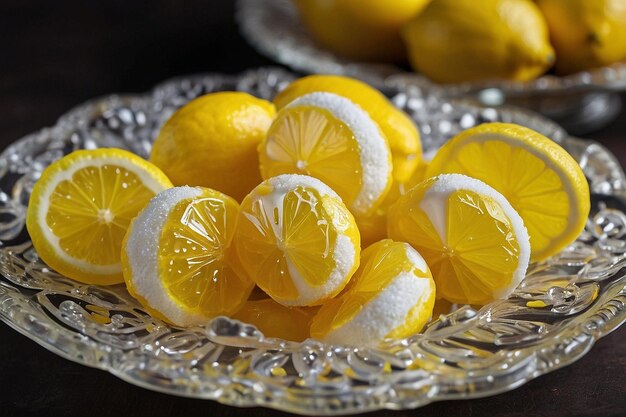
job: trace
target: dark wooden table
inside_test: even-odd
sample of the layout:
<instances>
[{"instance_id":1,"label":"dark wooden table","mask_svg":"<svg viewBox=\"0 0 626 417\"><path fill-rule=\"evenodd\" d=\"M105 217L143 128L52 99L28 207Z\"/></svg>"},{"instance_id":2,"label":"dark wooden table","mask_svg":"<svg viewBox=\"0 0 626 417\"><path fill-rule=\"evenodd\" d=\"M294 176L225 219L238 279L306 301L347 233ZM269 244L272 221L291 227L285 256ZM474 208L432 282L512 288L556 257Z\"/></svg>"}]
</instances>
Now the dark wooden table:
<instances>
[{"instance_id":1,"label":"dark wooden table","mask_svg":"<svg viewBox=\"0 0 626 417\"><path fill-rule=\"evenodd\" d=\"M0 144L2 148L23 135L52 124L66 110L88 99L113 92L142 92L167 77L196 72L238 72L252 67L273 64L252 50L239 35L233 19L233 5L230 0L180 1L171 0L135 1L120 0L94 1L64 0L60 2L45 1L1 0L0 5ZM263 409L239 409L220 405L214 402L180 398L152 392L126 383L107 373L70 362L51 353L0 323L0 416L34 415L39 416L89 415L94 416L240 416L245 415L276 416L285 414ZM621 328L597 343L590 353L573 365L539 378L511 392L484 399L436 403L420 409L400 412L382 411L369 415L376 416L554 416L582 415L611 416L626 416L626 328ZM588 136L605 144L626 166L626 110L615 122L601 131Z\"/></svg>"}]
</instances>

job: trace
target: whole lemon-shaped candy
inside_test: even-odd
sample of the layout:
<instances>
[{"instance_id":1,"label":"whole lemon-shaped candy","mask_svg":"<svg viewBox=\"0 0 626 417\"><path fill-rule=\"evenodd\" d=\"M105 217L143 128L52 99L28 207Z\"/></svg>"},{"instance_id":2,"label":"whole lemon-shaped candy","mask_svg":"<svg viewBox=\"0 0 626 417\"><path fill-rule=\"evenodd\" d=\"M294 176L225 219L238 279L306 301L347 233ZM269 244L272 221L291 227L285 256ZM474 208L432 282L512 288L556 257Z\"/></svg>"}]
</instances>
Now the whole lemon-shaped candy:
<instances>
[{"instance_id":1,"label":"whole lemon-shaped candy","mask_svg":"<svg viewBox=\"0 0 626 417\"><path fill-rule=\"evenodd\" d=\"M371 61L402 61L404 57L404 49L400 36L400 28L422 9L429 0L294 0L304 24L318 42L330 50L339 54L353 59Z\"/></svg>"},{"instance_id":2,"label":"whole lemon-shaped candy","mask_svg":"<svg viewBox=\"0 0 626 417\"><path fill-rule=\"evenodd\" d=\"M549 28L551 41L557 53L556 68L558 73L566 74L614 63L626 57L626 0L539 0L537 3L546 18Z\"/></svg>"},{"instance_id":3,"label":"whole lemon-shaped candy","mask_svg":"<svg viewBox=\"0 0 626 417\"><path fill-rule=\"evenodd\" d=\"M404 28L403 35L407 45L410 61L415 70L440 83L458 83L490 79L527 80L535 78L545 72L554 62L554 52L549 42L547 25L537 6L531 0L485 0L478 2L471 0L434 0Z\"/></svg>"},{"instance_id":4,"label":"whole lemon-shaped candy","mask_svg":"<svg viewBox=\"0 0 626 417\"><path fill-rule=\"evenodd\" d=\"M162 169L176 186L188 185L209 187L229 195L239 201L261 181L258 158L257 147L265 135L272 122L275 112L275 106L271 103L242 92L221 92L204 95L192 101L174 113L162 128L154 144L149 160Z\"/></svg>"}]
</instances>

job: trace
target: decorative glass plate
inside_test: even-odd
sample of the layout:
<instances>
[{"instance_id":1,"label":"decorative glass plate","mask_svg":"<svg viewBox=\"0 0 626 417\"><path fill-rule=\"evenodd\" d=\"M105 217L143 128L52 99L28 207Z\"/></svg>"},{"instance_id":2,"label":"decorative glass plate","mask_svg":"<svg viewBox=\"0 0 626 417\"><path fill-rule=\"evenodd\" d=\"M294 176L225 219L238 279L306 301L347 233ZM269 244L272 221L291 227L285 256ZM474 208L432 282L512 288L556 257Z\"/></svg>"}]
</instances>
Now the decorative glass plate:
<instances>
[{"instance_id":1,"label":"decorative glass plate","mask_svg":"<svg viewBox=\"0 0 626 417\"><path fill-rule=\"evenodd\" d=\"M581 237L560 254L543 263L531 265L526 278L509 299L496 301L477 311L467 306L433 320L423 333L404 340L389 340L377 349L325 345L314 340L296 343L264 337L255 327L220 316L204 327L183 329L171 327L150 316L127 293L122 285L106 287L79 284L54 272L38 259L23 225L30 190L44 167L63 155L80 148L122 147L146 157L159 127L175 109L201 94L222 90L242 90L269 99L295 76L279 69L263 68L236 76L200 75L170 80L144 95L110 96L88 102L65 114L56 125L19 139L0 155L0 304L0 318L10 326L50 350L73 361L106 370L130 383L169 394L208 399L238 406L258 405L304 414L346 414L386 408L393 409L415 408L437 400L481 397L509 390L547 372L571 363L586 353L596 341L626 320L626 274L626 206L623 202L625 177L616 159L597 143L568 137L559 127L535 115L505 108L479 108L460 101L448 101L414 87L406 89L389 85L387 92L395 104L411 115L421 130L425 149L431 152L460 130L488 121L516 122L538 130L558 141L578 160L592 185L592 214Z\"/></svg>"},{"instance_id":2,"label":"decorative glass plate","mask_svg":"<svg viewBox=\"0 0 626 417\"><path fill-rule=\"evenodd\" d=\"M528 82L494 81L444 85L437 84L418 74L407 71L393 65L357 62L338 56L316 44L300 21L292 0L239 0L237 15L242 34L260 52L294 69L310 73L329 73L346 75L362 79L380 88L392 80L436 90L447 97L470 96L485 105L511 104L521 106L537 111L558 122L571 133L585 133L605 125L616 117L621 107L620 97L614 92L626 90L626 61L605 67L561 77L546 75Z\"/></svg>"}]
</instances>

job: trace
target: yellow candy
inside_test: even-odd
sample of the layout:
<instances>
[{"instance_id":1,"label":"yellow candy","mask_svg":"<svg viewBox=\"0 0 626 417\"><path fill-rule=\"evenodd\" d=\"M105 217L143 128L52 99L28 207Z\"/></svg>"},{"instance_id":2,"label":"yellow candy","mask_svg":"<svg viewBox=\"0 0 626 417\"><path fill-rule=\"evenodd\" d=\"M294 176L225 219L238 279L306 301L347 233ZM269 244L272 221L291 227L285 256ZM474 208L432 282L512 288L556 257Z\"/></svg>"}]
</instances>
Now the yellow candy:
<instances>
[{"instance_id":1,"label":"yellow candy","mask_svg":"<svg viewBox=\"0 0 626 417\"><path fill-rule=\"evenodd\" d=\"M316 178L299 175L282 175L267 180L254 189L242 202L234 243L243 268L251 279L274 300L286 306L309 306L318 305L339 293L344 287L358 266L360 241L358 230L352 216L335 192Z\"/></svg>"},{"instance_id":2,"label":"yellow candy","mask_svg":"<svg viewBox=\"0 0 626 417\"><path fill-rule=\"evenodd\" d=\"M240 273L231 246L239 210L236 200L214 190L197 187L175 187L158 194L138 216L133 220L123 244L122 257L124 276L129 292L157 317L180 326L205 324L214 316L234 314L243 305L254 286L253 282Z\"/></svg>"},{"instance_id":3,"label":"yellow candy","mask_svg":"<svg viewBox=\"0 0 626 417\"><path fill-rule=\"evenodd\" d=\"M387 239L374 244L363 251L361 265L347 288L337 297L324 304L311 322L311 336L330 343L360 346L377 344L385 338L404 338L420 331L431 316L435 299L435 285L428 267L419 253L408 244Z\"/></svg>"}]
</instances>

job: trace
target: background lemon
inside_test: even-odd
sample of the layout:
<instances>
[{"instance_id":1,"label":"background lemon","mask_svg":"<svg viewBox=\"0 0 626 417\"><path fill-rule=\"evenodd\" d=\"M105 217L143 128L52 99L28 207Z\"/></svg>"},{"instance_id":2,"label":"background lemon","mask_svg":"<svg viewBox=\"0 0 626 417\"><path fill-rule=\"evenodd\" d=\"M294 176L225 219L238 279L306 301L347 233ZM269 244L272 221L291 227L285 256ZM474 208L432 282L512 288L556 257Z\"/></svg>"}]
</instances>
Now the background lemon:
<instances>
[{"instance_id":1,"label":"background lemon","mask_svg":"<svg viewBox=\"0 0 626 417\"><path fill-rule=\"evenodd\" d=\"M405 183L394 182L382 203L369 215L356 215L355 217L361 236L362 247L366 247L380 240L387 238L387 217L390 206L396 202L401 195L403 195L424 179L426 164L423 160L415 170L410 178Z\"/></svg>"},{"instance_id":2,"label":"background lemon","mask_svg":"<svg viewBox=\"0 0 626 417\"><path fill-rule=\"evenodd\" d=\"M610 64L626 57L626 0L538 0L537 3L546 18L549 28L551 41L557 53L556 68L558 73L566 74L578 71Z\"/></svg>"},{"instance_id":3,"label":"background lemon","mask_svg":"<svg viewBox=\"0 0 626 417\"><path fill-rule=\"evenodd\" d=\"M244 305L232 318L251 324L258 328L263 333L265 337L271 337L300 342L308 338L309 334L310 321L319 308L311 307L287 307L282 305L271 299L267 299L251 300L247 301Z\"/></svg>"},{"instance_id":4,"label":"background lemon","mask_svg":"<svg viewBox=\"0 0 626 417\"><path fill-rule=\"evenodd\" d=\"M485 0L478 2L471 0L435 0L430 3L404 28L403 35L408 51L411 64L415 70L440 83L457 83L488 79L528 80L536 77L546 71L554 62L554 52L550 44L546 22L535 3L528 0Z\"/></svg>"},{"instance_id":5,"label":"background lemon","mask_svg":"<svg viewBox=\"0 0 626 417\"><path fill-rule=\"evenodd\" d=\"M294 0L304 24L318 42L332 51L357 60L388 61L404 61L404 50L399 33L401 26L417 13L429 0Z\"/></svg>"},{"instance_id":6,"label":"background lemon","mask_svg":"<svg viewBox=\"0 0 626 417\"><path fill-rule=\"evenodd\" d=\"M197 185L211 188L223 192L239 201L255 186L261 181L258 165L257 146L263 138L272 121L275 111L274 107L271 103L242 92L219 92L205 95L192 101L174 113L162 128L155 142L149 159L164 171L175 185Z\"/></svg>"}]
</instances>

